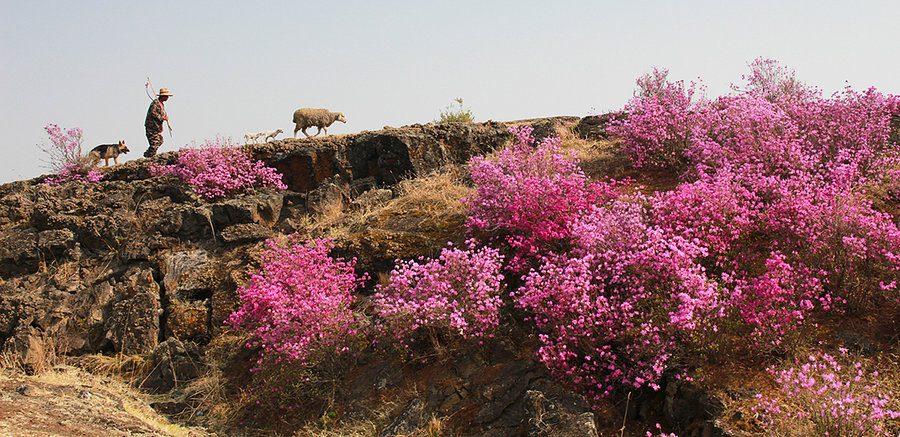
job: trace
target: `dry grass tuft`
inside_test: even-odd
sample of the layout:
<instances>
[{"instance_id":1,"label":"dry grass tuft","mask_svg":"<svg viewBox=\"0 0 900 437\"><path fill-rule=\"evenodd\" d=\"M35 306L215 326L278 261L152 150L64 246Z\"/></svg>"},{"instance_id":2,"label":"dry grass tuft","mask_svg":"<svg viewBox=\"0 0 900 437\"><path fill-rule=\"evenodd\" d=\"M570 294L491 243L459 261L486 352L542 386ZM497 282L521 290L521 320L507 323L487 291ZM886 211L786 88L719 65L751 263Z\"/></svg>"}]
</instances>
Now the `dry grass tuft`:
<instances>
[{"instance_id":1,"label":"dry grass tuft","mask_svg":"<svg viewBox=\"0 0 900 437\"><path fill-rule=\"evenodd\" d=\"M394 197L388 200L354 208L345 208L342 203L336 201L326 206L323 213L306 219L298 225L298 230L310 237L329 238L335 239L344 237L356 230L369 227L389 217L404 216L413 216L426 220L437 220L443 217L465 215L465 209L461 200L471 190L464 182L464 169L457 166L448 166L436 170L426 175L401 181L397 186Z\"/></svg>"},{"instance_id":2,"label":"dry grass tuft","mask_svg":"<svg viewBox=\"0 0 900 437\"><path fill-rule=\"evenodd\" d=\"M318 425L310 426L305 427L294 433L294 437L374 437L378 435L378 430L375 422L354 422L356 423L342 424L341 426L332 428L323 428Z\"/></svg>"},{"instance_id":3,"label":"dry grass tuft","mask_svg":"<svg viewBox=\"0 0 900 437\"><path fill-rule=\"evenodd\" d=\"M574 130L575 124L568 125L558 124L556 130L562 142L562 150L575 150L578 158L586 175L593 179L608 177L621 180L630 162L621 152L618 141L612 140L592 140L579 137Z\"/></svg>"},{"instance_id":4,"label":"dry grass tuft","mask_svg":"<svg viewBox=\"0 0 900 437\"><path fill-rule=\"evenodd\" d=\"M399 185L399 197L388 204L393 209L403 211L415 211L419 214L430 216L454 214L465 214L465 208L460 200L469 193L470 188L463 183L462 170L458 167L446 167L419 178L402 181Z\"/></svg>"},{"instance_id":5,"label":"dry grass tuft","mask_svg":"<svg viewBox=\"0 0 900 437\"><path fill-rule=\"evenodd\" d=\"M421 398L421 394L414 387L402 390L394 396L380 399L378 403L368 411L370 419L365 421L334 421L328 412L318 422L310 424L295 432L293 437L374 437L379 435L380 431L389 425L396 416L402 412L404 407L412 398ZM440 417L432 415L430 419L425 420L418 428L406 435L410 437L438 437L445 434L449 417Z\"/></svg>"},{"instance_id":6,"label":"dry grass tuft","mask_svg":"<svg viewBox=\"0 0 900 437\"><path fill-rule=\"evenodd\" d=\"M67 363L82 369L92 374L104 377L109 377L124 381L131 383L149 372L149 362L140 356L128 356L120 354L112 356L107 356L99 354L93 354L69 358Z\"/></svg>"},{"instance_id":7,"label":"dry grass tuft","mask_svg":"<svg viewBox=\"0 0 900 437\"><path fill-rule=\"evenodd\" d=\"M22 356L18 350L14 347L6 347L0 354L0 369L6 369L36 375L49 371L55 366L65 362L65 356L58 352L62 350L67 350L63 340L55 336L32 339L28 347L27 356Z\"/></svg>"},{"instance_id":8,"label":"dry grass tuft","mask_svg":"<svg viewBox=\"0 0 900 437\"><path fill-rule=\"evenodd\" d=\"M93 435L90 430L96 428L98 423L104 423L110 434L118 434L124 429L133 428L136 421L151 429L154 435L182 437L207 435L205 431L185 427L172 423L148 406L151 397L142 393L130 385L115 378L93 374L86 369L64 364L58 364L52 368L30 376L12 369L0 369L0 380L17 385L24 384L35 389L35 394L22 399L31 413L20 418L19 423L26 428L60 425L62 429L84 423L84 435ZM84 398L72 394L79 392L87 393ZM4 426L12 423L0 420ZM109 366L105 361L100 367Z\"/></svg>"},{"instance_id":9,"label":"dry grass tuft","mask_svg":"<svg viewBox=\"0 0 900 437\"><path fill-rule=\"evenodd\" d=\"M205 360L208 366L206 374L189 382L183 390L189 400L189 411L188 418L195 421L201 422L214 429L224 429L230 426L237 411L246 404L247 400L244 396L235 395L228 390L228 378L223 369L227 369L244 347L249 336L229 331L213 339L206 347Z\"/></svg>"},{"instance_id":10,"label":"dry grass tuft","mask_svg":"<svg viewBox=\"0 0 900 437\"><path fill-rule=\"evenodd\" d=\"M431 416L433 417L429 420L412 435L418 437L439 437L444 434L446 425L447 417L443 417Z\"/></svg>"}]
</instances>

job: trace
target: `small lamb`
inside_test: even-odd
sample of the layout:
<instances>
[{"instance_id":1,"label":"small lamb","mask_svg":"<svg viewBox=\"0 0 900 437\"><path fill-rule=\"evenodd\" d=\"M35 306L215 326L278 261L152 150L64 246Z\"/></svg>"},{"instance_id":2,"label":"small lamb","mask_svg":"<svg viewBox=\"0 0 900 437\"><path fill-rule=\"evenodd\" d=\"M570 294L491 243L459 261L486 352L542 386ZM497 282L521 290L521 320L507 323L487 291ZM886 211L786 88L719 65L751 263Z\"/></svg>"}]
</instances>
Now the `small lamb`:
<instances>
[{"instance_id":1,"label":"small lamb","mask_svg":"<svg viewBox=\"0 0 900 437\"><path fill-rule=\"evenodd\" d=\"M260 137L261 133L248 133L244 135L246 145L247 144L249 144L251 139L254 140L254 144L258 139Z\"/></svg>"},{"instance_id":2,"label":"small lamb","mask_svg":"<svg viewBox=\"0 0 900 437\"><path fill-rule=\"evenodd\" d=\"M295 123L294 138L296 138L297 132L302 130L306 138L310 136L305 130L310 127L315 126L319 129L314 136L316 136L324 130L327 136L327 128L336 121L347 122L343 112L332 112L326 109L302 108L295 111L293 117L293 122Z\"/></svg>"},{"instance_id":3,"label":"small lamb","mask_svg":"<svg viewBox=\"0 0 900 437\"><path fill-rule=\"evenodd\" d=\"M263 138L266 143L270 138L274 140L278 134L283 133L283 132L280 128L273 131L269 131L261 132L258 135Z\"/></svg>"}]
</instances>

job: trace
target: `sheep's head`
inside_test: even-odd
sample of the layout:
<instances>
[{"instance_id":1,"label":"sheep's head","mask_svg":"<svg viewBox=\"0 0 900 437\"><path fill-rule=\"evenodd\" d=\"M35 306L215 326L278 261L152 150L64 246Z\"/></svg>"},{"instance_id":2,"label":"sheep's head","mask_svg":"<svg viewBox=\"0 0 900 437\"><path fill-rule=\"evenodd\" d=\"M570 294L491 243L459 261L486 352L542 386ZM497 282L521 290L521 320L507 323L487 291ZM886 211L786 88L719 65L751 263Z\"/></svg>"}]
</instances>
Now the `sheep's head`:
<instances>
[{"instance_id":1,"label":"sheep's head","mask_svg":"<svg viewBox=\"0 0 900 437\"><path fill-rule=\"evenodd\" d=\"M343 112L337 112L337 115L335 120L338 121L346 123L347 121L345 116Z\"/></svg>"}]
</instances>

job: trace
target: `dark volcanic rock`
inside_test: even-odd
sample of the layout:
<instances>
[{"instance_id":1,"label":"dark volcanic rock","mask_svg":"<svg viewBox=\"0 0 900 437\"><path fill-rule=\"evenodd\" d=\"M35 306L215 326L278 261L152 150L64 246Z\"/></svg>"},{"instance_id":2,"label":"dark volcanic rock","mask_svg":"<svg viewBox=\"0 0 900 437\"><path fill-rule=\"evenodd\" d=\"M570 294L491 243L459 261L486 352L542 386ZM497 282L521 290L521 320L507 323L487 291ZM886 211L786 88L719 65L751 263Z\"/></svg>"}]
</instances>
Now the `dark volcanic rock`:
<instances>
[{"instance_id":1,"label":"dark volcanic rock","mask_svg":"<svg viewBox=\"0 0 900 437\"><path fill-rule=\"evenodd\" d=\"M425 416L424 412L426 403L417 397L410 401L399 415L385 428L379 433L379 437L390 437L410 435L423 423Z\"/></svg>"},{"instance_id":2,"label":"dark volcanic rock","mask_svg":"<svg viewBox=\"0 0 900 437\"><path fill-rule=\"evenodd\" d=\"M148 359L150 363L150 373L143 378L139 380L138 386L145 391L152 393L160 393L167 392L176 387L177 383L191 380L200 377L205 368L201 360L202 356L197 345L191 342L182 342L173 338L161 343L153 350Z\"/></svg>"},{"instance_id":3,"label":"dark volcanic rock","mask_svg":"<svg viewBox=\"0 0 900 437\"><path fill-rule=\"evenodd\" d=\"M607 114L592 116L588 116L581 119L575 127L575 131L583 138L596 139L607 139L609 136L606 130L612 120L623 120L627 116L623 114L609 113Z\"/></svg>"},{"instance_id":4,"label":"dark volcanic rock","mask_svg":"<svg viewBox=\"0 0 900 437\"><path fill-rule=\"evenodd\" d=\"M153 272L148 269L137 268L130 271L123 279L123 283L118 290L117 297L111 304L108 317L105 322L106 339L116 351L120 351L126 355L147 353L152 351L158 344L160 327L160 317L162 310L160 302L159 285L153 280Z\"/></svg>"},{"instance_id":5,"label":"dark volcanic rock","mask_svg":"<svg viewBox=\"0 0 900 437\"><path fill-rule=\"evenodd\" d=\"M36 272L38 268L39 256L37 241L37 234L33 229L29 229L7 234L0 239L0 277L7 279L14 276Z\"/></svg>"}]
</instances>

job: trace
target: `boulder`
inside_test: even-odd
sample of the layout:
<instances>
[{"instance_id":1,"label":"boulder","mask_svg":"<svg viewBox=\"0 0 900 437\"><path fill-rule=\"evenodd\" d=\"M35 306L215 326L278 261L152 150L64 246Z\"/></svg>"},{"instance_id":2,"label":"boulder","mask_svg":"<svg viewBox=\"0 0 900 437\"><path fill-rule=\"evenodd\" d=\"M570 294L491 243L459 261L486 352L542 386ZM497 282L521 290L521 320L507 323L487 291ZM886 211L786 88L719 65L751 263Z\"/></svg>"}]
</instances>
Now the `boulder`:
<instances>
[{"instance_id":1,"label":"boulder","mask_svg":"<svg viewBox=\"0 0 900 437\"><path fill-rule=\"evenodd\" d=\"M606 130L612 120L624 120L627 116L623 114L613 113L609 113L601 115L588 116L581 119L576 126L575 130L578 135L583 138L598 140L608 139L609 136Z\"/></svg>"},{"instance_id":2,"label":"boulder","mask_svg":"<svg viewBox=\"0 0 900 437\"><path fill-rule=\"evenodd\" d=\"M161 256L160 269L163 276L162 283L167 294L174 299L190 299L198 295L209 295L208 287L199 276L209 264L210 254L205 250L197 249L195 250L183 250L166 253Z\"/></svg>"},{"instance_id":3,"label":"boulder","mask_svg":"<svg viewBox=\"0 0 900 437\"><path fill-rule=\"evenodd\" d=\"M149 353L157 346L159 340L161 307L159 285L153 280L153 271L145 268L130 269L117 289L117 296L111 304L108 316L103 326L106 332L105 340L115 350L127 355Z\"/></svg>"},{"instance_id":4,"label":"boulder","mask_svg":"<svg viewBox=\"0 0 900 437\"><path fill-rule=\"evenodd\" d=\"M177 339L171 338L157 345L148 358L150 372L143 378L139 379L137 386L143 390L155 394L168 392L177 386L179 382L190 381L202 375L205 369L200 350L197 345L191 342L183 342Z\"/></svg>"}]
</instances>

